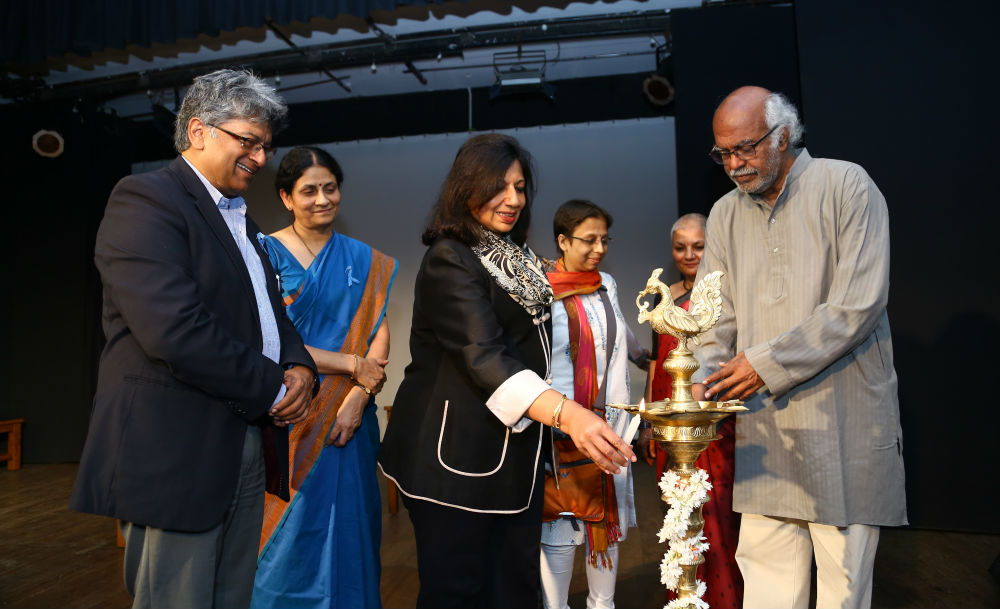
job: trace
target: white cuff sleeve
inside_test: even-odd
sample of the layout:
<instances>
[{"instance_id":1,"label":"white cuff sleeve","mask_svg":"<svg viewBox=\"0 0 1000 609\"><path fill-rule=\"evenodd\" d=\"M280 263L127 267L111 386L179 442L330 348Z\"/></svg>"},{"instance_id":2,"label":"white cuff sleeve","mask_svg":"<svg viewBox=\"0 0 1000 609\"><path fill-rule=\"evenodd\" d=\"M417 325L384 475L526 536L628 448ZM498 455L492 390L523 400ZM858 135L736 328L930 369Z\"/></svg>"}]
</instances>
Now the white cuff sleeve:
<instances>
[{"instance_id":1,"label":"white cuff sleeve","mask_svg":"<svg viewBox=\"0 0 1000 609\"><path fill-rule=\"evenodd\" d=\"M526 411L539 395L552 387L532 371L526 369L515 374L502 383L487 400L486 405L497 418L514 432L519 433L534 421L525 416Z\"/></svg>"},{"instance_id":2,"label":"white cuff sleeve","mask_svg":"<svg viewBox=\"0 0 1000 609\"><path fill-rule=\"evenodd\" d=\"M276 396L272 404L272 406L278 403L282 399L283 399L287 391L287 387L282 383Z\"/></svg>"}]
</instances>

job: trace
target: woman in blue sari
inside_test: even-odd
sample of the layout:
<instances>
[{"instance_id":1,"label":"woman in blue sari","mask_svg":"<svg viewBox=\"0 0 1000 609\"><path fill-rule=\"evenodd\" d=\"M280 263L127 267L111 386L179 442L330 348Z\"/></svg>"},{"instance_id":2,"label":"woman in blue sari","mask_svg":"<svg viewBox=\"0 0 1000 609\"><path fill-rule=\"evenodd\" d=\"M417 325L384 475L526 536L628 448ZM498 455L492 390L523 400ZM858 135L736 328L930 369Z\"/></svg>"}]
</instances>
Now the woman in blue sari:
<instances>
[{"instance_id":1,"label":"woman in blue sari","mask_svg":"<svg viewBox=\"0 0 1000 609\"><path fill-rule=\"evenodd\" d=\"M379 583L380 575L381 502L376 475L379 434L374 397L384 384L390 337L385 316L388 293L397 268L396 261L365 244L335 232L332 226L339 209L343 174L336 160L321 148L295 147L282 160L276 178L276 191L295 220L288 226L261 240L279 277L287 314L299 331L322 376L321 388L311 406L308 418L290 429L290 458L292 465L289 502L267 499L252 606L289 608L380 607Z\"/></svg>"}]
</instances>

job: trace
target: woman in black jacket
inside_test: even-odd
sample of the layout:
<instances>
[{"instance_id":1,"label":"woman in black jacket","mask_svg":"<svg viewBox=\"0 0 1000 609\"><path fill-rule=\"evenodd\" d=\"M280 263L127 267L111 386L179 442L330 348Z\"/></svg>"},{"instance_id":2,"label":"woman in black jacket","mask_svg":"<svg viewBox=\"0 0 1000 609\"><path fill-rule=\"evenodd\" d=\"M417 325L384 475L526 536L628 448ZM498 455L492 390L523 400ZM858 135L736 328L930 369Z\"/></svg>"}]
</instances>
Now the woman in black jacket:
<instances>
[{"instance_id":1,"label":"woman in black jacket","mask_svg":"<svg viewBox=\"0 0 1000 609\"><path fill-rule=\"evenodd\" d=\"M379 461L383 472L399 486L414 527L421 585L417 607L533 607L537 603L543 478L542 462L543 424L561 429L606 472L613 473L636 457L599 416L550 388L549 314L553 290L525 244L534 185L531 157L514 138L494 133L472 137L459 150L422 240L429 245L416 279L410 347L412 361L399 388Z\"/></svg>"}]
</instances>

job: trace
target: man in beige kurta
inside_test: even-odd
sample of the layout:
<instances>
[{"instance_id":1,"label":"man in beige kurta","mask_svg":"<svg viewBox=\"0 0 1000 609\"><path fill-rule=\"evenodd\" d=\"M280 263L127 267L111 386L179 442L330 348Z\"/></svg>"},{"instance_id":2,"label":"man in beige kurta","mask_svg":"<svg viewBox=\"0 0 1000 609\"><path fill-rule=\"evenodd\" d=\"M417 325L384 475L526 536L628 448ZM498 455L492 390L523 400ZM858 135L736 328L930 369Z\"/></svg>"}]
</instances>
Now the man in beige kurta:
<instances>
[{"instance_id":1,"label":"man in beige kurta","mask_svg":"<svg viewBox=\"0 0 1000 609\"><path fill-rule=\"evenodd\" d=\"M872 569L879 527L906 524L901 434L890 330L886 312L889 278L889 238L886 200L862 167L843 161L813 158L801 145L802 128L794 108L784 97L756 87L742 87L725 99L714 116L714 156L738 186L715 204L708 219L706 247L698 276L723 270L723 314L715 328L704 336L695 354L702 366L695 378L707 399L744 399L750 411L737 417L734 510L743 513L737 559L746 582L744 607L808 607L811 561L817 564L817 607L870 607Z\"/></svg>"}]
</instances>

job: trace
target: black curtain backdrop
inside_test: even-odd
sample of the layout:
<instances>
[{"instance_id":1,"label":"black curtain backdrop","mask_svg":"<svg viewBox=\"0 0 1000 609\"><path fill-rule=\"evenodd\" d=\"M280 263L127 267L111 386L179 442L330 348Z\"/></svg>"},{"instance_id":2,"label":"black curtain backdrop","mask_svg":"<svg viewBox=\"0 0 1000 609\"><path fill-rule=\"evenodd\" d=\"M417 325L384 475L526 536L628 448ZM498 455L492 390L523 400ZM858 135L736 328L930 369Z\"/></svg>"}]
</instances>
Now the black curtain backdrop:
<instances>
[{"instance_id":1,"label":"black curtain backdrop","mask_svg":"<svg viewBox=\"0 0 1000 609\"><path fill-rule=\"evenodd\" d=\"M729 92L740 86L751 83L784 93L800 107L799 81L794 12L790 4L752 6L714 7L675 10L671 12L671 25L676 92L675 105L679 214L698 212L706 215L715 201L733 187L732 182L707 155L714 143L711 124L715 108Z\"/></svg>"},{"instance_id":2,"label":"black curtain backdrop","mask_svg":"<svg viewBox=\"0 0 1000 609\"><path fill-rule=\"evenodd\" d=\"M992 404L992 379L1000 330L995 240L1000 218L993 196L989 162L999 158L989 147L1000 138L994 113L984 107L990 78L982 69L991 54L989 24L996 22L996 9L981 2L940 3L885 0L881 2L797 0L793 6L710 7L672 12L677 93L676 108L680 212L705 211L733 185L705 154L712 144L711 117L722 96L741 84L756 84L787 93L801 108L811 155L849 160L864 166L887 198L890 214L892 257L889 309L899 387L910 521L914 527L1000 532L991 499L1000 493L990 460L992 439L1000 425L1000 412Z\"/></svg>"},{"instance_id":3,"label":"black curtain backdrop","mask_svg":"<svg viewBox=\"0 0 1000 609\"><path fill-rule=\"evenodd\" d=\"M26 462L78 461L89 420L99 352L104 343L100 329L100 287L93 261L93 243L109 192L120 177L129 174L132 150L118 120L81 103L74 105L43 105L0 107L0 120L6 134L7 150L13 157L6 166L5 192L7 227L4 242L8 289L11 293L5 348L9 364L4 366L6 398L0 402L0 419L24 418L23 455ZM40 157L31 150L32 135L40 129L57 131L65 138L65 152L55 159Z\"/></svg>"},{"instance_id":4,"label":"black curtain backdrop","mask_svg":"<svg viewBox=\"0 0 1000 609\"><path fill-rule=\"evenodd\" d=\"M992 499L1000 495L1000 479L993 471L991 446L1000 422L992 381L1000 341L1000 294L995 247L1000 218L993 194L997 154L989 149L1000 137L995 113L984 104L995 97L986 91L993 77L982 71L995 53L993 25L998 17L995 3L961 1L943 4L924 1L885 0L881 2L797 0L796 9L804 105L811 152L816 156L849 159L865 167L887 198L890 214L892 257L889 310L900 389L910 520L916 526L998 532L1000 527Z\"/></svg>"}]
</instances>

